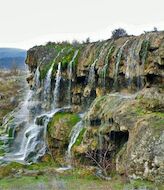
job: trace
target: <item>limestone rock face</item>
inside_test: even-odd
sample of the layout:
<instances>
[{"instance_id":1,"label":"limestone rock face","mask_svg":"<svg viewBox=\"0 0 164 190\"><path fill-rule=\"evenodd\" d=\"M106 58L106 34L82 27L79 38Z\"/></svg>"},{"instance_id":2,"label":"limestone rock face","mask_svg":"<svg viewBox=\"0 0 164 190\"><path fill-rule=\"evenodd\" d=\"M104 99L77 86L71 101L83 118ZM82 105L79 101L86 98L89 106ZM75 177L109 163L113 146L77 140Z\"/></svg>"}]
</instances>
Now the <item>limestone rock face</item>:
<instances>
[{"instance_id":1,"label":"limestone rock face","mask_svg":"<svg viewBox=\"0 0 164 190\"><path fill-rule=\"evenodd\" d=\"M53 157L57 159L63 158L68 147L70 131L76 122L72 121L76 114L80 112L85 113L84 122L84 129L80 134L72 148L74 155L77 160L81 158L85 160L87 152L98 152L98 154L108 151L107 156L117 172L123 174L136 178L144 178L152 181L163 182L164 166L164 142L163 140L164 132L163 128L164 124L164 97L163 93L164 75L164 32L151 32L138 36L133 36L123 37L116 40L112 39L99 42L79 44L76 48L72 44L64 43L49 43L44 46L37 46L30 49L27 54L26 62L28 65L31 73L28 79L31 89L36 90L39 102L51 105L54 101L54 93L58 76L59 81L58 100L58 107L71 106L72 115L67 113L66 115L55 116L50 122L48 126L48 139L49 149L52 150ZM48 93L45 85L50 70L51 74L48 79L49 84ZM58 70L59 63L61 63L61 71ZM39 86L36 85L37 78Z\"/></svg>"},{"instance_id":2,"label":"limestone rock face","mask_svg":"<svg viewBox=\"0 0 164 190\"><path fill-rule=\"evenodd\" d=\"M114 164L115 162L116 171L121 174L125 174L131 177L144 178L153 181L163 181L164 157L164 142L163 138L164 132L163 128L164 124L164 114L163 110L164 106L163 101L164 103L163 91L154 88L152 89L145 89L136 95L115 94L111 94L104 96L99 97L94 101L89 110L86 114L85 118L86 128L85 134L81 143L79 146L75 147L74 151L77 155L81 154L81 150L84 150L86 153L92 149L96 150L100 150L99 139L101 134L101 141L103 145L101 148L102 150L106 144L113 144L114 146L113 150L116 155L113 159Z\"/></svg>"},{"instance_id":3,"label":"limestone rock face","mask_svg":"<svg viewBox=\"0 0 164 190\"><path fill-rule=\"evenodd\" d=\"M77 47L71 46L73 45L49 43L44 46L35 46L28 51L26 61L32 74L28 79L31 86L33 86L34 74L38 66L40 69L40 76L41 84L44 84L44 80L47 72L54 60L55 60L55 65L53 70L52 79L53 87L55 84L55 80L57 65L60 61L62 64L62 87L61 94L63 98L61 102L67 99L64 92L67 90L70 76L68 76L67 66L71 60L71 55L73 58L73 53L78 49L79 51L77 56L73 65L72 84L72 103L74 104L75 110L81 111L90 104L96 96L99 96L111 92L112 90L123 91L127 90L133 92L137 89L141 89L145 86L152 86L158 84L162 84L164 73L163 67L164 61L164 32L153 32L151 33L143 34L139 36L134 36L126 37L115 40L110 40L86 44L82 44ZM91 65L93 65L94 70L91 72ZM60 56L58 55L61 50Z\"/></svg>"}]
</instances>

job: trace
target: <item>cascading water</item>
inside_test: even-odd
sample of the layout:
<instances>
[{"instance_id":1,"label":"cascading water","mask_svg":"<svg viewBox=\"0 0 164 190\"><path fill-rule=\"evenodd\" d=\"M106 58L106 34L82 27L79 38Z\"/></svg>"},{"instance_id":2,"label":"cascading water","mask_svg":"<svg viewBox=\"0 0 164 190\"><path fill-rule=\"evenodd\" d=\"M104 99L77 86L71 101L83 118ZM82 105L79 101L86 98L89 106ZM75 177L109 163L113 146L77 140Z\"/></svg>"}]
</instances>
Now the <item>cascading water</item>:
<instances>
[{"instance_id":1,"label":"cascading water","mask_svg":"<svg viewBox=\"0 0 164 190\"><path fill-rule=\"evenodd\" d=\"M34 79L36 89L38 89L40 86L40 75L39 66L38 66L35 72Z\"/></svg>"},{"instance_id":2,"label":"cascading water","mask_svg":"<svg viewBox=\"0 0 164 190\"><path fill-rule=\"evenodd\" d=\"M59 51L57 55L53 61L53 62L50 68L47 73L44 83L44 101L50 100L50 95L49 97L51 90L51 80L53 68L56 61L56 60L64 50L64 48L60 51Z\"/></svg>"},{"instance_id":3,"label":"cascading water","mask_svg":"<svg viewBox=\"0 0 164 190\"><path fill-rule=\"evenodd\" d=\"M46 143L46 137L47 125L49 121L49 119L60 109L56 109L51 112L47 113L44 113L44 110L42 110L46 118L43 126L38 125L36 122L37 118L43 116L39 114L41 113L40 112L36 112L36 108L38 107L37 101L38 103L37 95L31 90L29 90L29 92L23 104L22 104L20 109L15 113L14 114L14 119L13 119L11 124L9 125L8 123L8 129L6 129L10 135L9 141L10 143L12 139L12 143L9 144L9 153L5 153L7 154L1 159L4 161L9 161L28 162L30 161L35 162L41 157L45 154L47 148ZM44 93L46 92L47 97L50 93L51 87L51 78L53 67L55 62L53 62L47 74L47 76L45 82L45 86ZM59 90L59 85L61 74L61 64L58 65L58 70L56 78L56 87L55 85L56 90L55 97L57 97L57 94ZM40 77L39 66L36 70L34 78L35 86L39 87L40 83L39 79Z\"/></svg>"},{"instance_id":4,"label":"cascading water","mask_svg":"<svg viewBox=\"0 0 164 190\"><path fill-rule=\"evenodd\" d=\"M55 62L56 61L54 61L51 66L46 76L44 84L44 101L50 100L48 99L51 98L47 95L50 95L51 87L51 78L53 69Z\"/></svg>"},{"instance_id":5,"label":"cascading water","mask_svg":"<svg viewBox=\"0 0 164 190\"><path fill-rule=\"evenodd\" d=\"M106 51L109 51L105 53L107 53L107 55L105 57L104 61L105 63L103 67L100 72L101 72L101 77L102 87L104 90L105 93L106 85L106 76L109 65L108 60L109 62L109 58L113 50L112 42L113 43L112 41L109 45L109 46Z\"/></svg>"},{"instance_id":6,"label":"cascading water","mask_svg":"<svg viewBox=\"0 0 164 190\"><path fill-rule=\"evenodd\" d=\"M111 45L112 43L109 44L109 46L108 48L108 43L105 43L102 47L99 54L98 54L96 59L94 61L90 67L89 72L88 80L88 84L90 87L94 87L96 81L95 80L95 67L97 62L102 58L103 58L104 54L106 54L106 52L108 49ZM103 79L106 78L106 72L108 65L108 63L106 63L102 70L103 75ZM107 56L108 57L111 52L112 49L110 48L108 53Z\"/></svg>"},{"instance_id":7,"label":"cascading water","mask_svg":"<svg viewBox=\"0 0 164 190\"><path fill-rule=\"evenodd\" d=\"M91 88L92 87L95 85L95 67L96 63L98 60L99 59L95 59L95 60L91 66L90 66L88 80L88 84Z\"/></svg>"},{"instance_id":8,"label":"cascading water","mask_svg":"<svg viewBox=\"0 0 164 190\"><path fill-rule=\"evenodd\" d=\"M70 164L71 160L71 150L77 139L80 133L83 129L84 128L83 121L82 120L78 122L73 128L70 134L70 140L67 151L66 159L69 164Z\"/></svg>"},{"instance_id":9,"label":"cascading water","mask_svg":"<svg viewBox=\"0 0 164 190\"><path fill-rule=\"evenodd\" d=\"M135 76L137 79L137 86L138 90L142 87L142 83L141 76L143 74L144 66L146 58L147 49L148 47L148 42L146 38L146 40L143 39L145 38L138 38L140 39L136 39L132 44L130 49L129 47L129 52L127 56L126 67L125 77L128 79L129 83L130 86ZM144 42L145 40L146 43L146 48L141 59L141 65L137 64L140 62L140 53L142 45Z\"/></svg>"},{"instance_id":10,"label":"cascading water","mask_svg":"<svg viewBox=\"0 0 164 190\"><path fill-rule=\"evenodd\" d=\"M108 65L109 64L105 64L102 70L102 84L105 91L106 85L106 76Z\"/></svg>"},{"instance_id":11,"label":"cascading water","mask_svg":"<svg viewBox=\"0 0 164 190\"><path fill-rule=\"evenodd\" d=\"M58 106L59 96L60 92L59 94L60 88L61 74L61 62L60 64L59 62L57 71L56 76L56 80L55 87L53 95L53 109L57 108Z\"/></svg>"},{"instance_id":12,"label":"cascading water","mask_svg":"<svg viewBox=\"0 0 164 190\"><path fill-rule=\"evenodd\" d=\"M125 41L125 42L122 47L118 50L116 61L115 71L114 76L114 86L117 86L118 80L118 75L119 67L121 59L123 52L124 49L129 40Z\"/></svg>"},{"instance_id":13,"label":"cascading water","mask_svg":"<svg viewBox=\"0 0 164 190\"><path fill-rule=\"evenodd\" d=\"M9 122L7 126L8 126L7 130L9 135L9 153L8 153L4 156L3 160L8 161L12 160L21 161L23 160L25 151L27 151L23 148L23 144L25 144L25 136L26 131L29 127L30 122L30 113L28 107L30 99L31 101L32 95L33 95L31 90L28 91L30 92L28 92L24 102L22 103L21 108L17 110L17 112L13 114L13 119L12 123ZM18 132L19 130L19 135L17 134ZM13 143L10 143L11 142Z\"/></svg>"},{"instance_id":14,"label":"cascading water","mask_svg":"<svg viewBox=\"0 0 164 190\"><path fill-rule=\"evenodd\" d=\"M72 83L73 69L73 64L78 54L79 50L76 50L73 57L71 61L68 65L67 71L68 75L69 82L68 87L68 96L67 94L68 98L68 104L70 107L71 103L71 93Z\"/></svg>"}]
</instances>

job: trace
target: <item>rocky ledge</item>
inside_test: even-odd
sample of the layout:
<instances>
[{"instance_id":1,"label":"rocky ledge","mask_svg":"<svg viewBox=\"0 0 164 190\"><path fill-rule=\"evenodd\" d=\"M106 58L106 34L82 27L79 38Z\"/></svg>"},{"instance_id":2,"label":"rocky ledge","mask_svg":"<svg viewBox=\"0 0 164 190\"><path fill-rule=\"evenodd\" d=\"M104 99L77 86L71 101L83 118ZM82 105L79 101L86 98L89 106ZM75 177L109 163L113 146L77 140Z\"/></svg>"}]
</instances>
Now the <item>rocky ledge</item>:
<instances>
[{"instance_id":1,"label":"rocky ledge","mask_svg":"<svg viewBox=\"0 0 164 190\"><path fill-rule=\"evenodd\" d=\"M102 170L105 175L114 172L134 178L142 178L158 182L164 182L164 100L163 92L164 60L164 32L153 32L135 36L124 37L116 40L112 39L100 42L81 44L57 43L49 43L44 46L38 46L34 47L28 51L26 61L32 74L27 78L32 90L36 92L37 100L40 100L40 109L50 109L57 96L58 100L58 108L70 104L72 109L69 113L63 113L54 116L48 125L48 145L54 159L60 162L62 162L71 140L70 134L73 127L79 120L77 113L81 112L86 113L82 120L82 129L80 130L76 140L72 145L72 159L78 164L92 165L97 166ZM46 83L50 72L51 74L50 87L47 94ZM54 93L59 86L57 95ZM45 91L47 95L45 99Z\"/></svg>"}]
</instances>

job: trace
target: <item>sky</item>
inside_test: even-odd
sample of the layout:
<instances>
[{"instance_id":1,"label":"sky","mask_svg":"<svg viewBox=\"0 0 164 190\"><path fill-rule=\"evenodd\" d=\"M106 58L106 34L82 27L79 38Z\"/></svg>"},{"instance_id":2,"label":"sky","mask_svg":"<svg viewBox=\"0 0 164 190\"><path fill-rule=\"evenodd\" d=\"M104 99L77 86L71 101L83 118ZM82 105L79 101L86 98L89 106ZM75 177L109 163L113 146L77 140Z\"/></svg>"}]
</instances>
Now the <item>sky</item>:
<instances>
[{"instance_id":1,"label":"sky","mask_svg":"<svg viewBox=\"0 0 164 190\"><path fill-rule=\"evenodd\" d=\"M144 31L149 31L156 27L160 30L164 30L164 13L163 9L164 5L164 0L0 0L0 47L14 47L28 49L33 46L43 44L49 41L60 41L65 40L72 41L73 39L84 40L88 37L93 41L107 39L111 38L111 31L120 27L125 28L128 34L140 35Z\"/></svg>"}]
</instances>

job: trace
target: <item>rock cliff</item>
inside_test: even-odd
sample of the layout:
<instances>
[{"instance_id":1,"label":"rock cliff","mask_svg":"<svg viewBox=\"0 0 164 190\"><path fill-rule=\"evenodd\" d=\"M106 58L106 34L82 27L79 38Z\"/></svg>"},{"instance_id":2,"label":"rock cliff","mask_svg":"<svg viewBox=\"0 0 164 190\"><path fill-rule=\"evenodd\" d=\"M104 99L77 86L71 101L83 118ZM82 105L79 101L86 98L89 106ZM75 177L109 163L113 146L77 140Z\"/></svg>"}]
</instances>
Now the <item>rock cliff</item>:
<instances>
[{"instance_id":1,"label":"rock cliff","mask_svg":"<svg viewBox=\"0 0 164 190\"><path fill-rule=\"evenodd\" d=\"M84 164L97 164L90 161L85 161L91 157L95 159L101 164L102 160L102 156L107 159L111 166L107 172L113 171L135 178L144 178L153 181L162 182L164 178L164 102L163 90L164 76L164 32L153 32L135 36L124 37L116 40L111 39L104 41L84 44L54 43L49 43L44 46L37 46L30 49L27 53L26 63L28 64L31 74L27 79L31 88L36 94L40 110L49 110L56 107L71 106L69 113L61 114L61 118L55 115L48 125L48 139L54 160L55 156L64 157L68 147L71 130L78 121L77 113L85 113L83 119L83 127L72 146L72 153L75 160Z\"/></svg>"}]
</instances>

